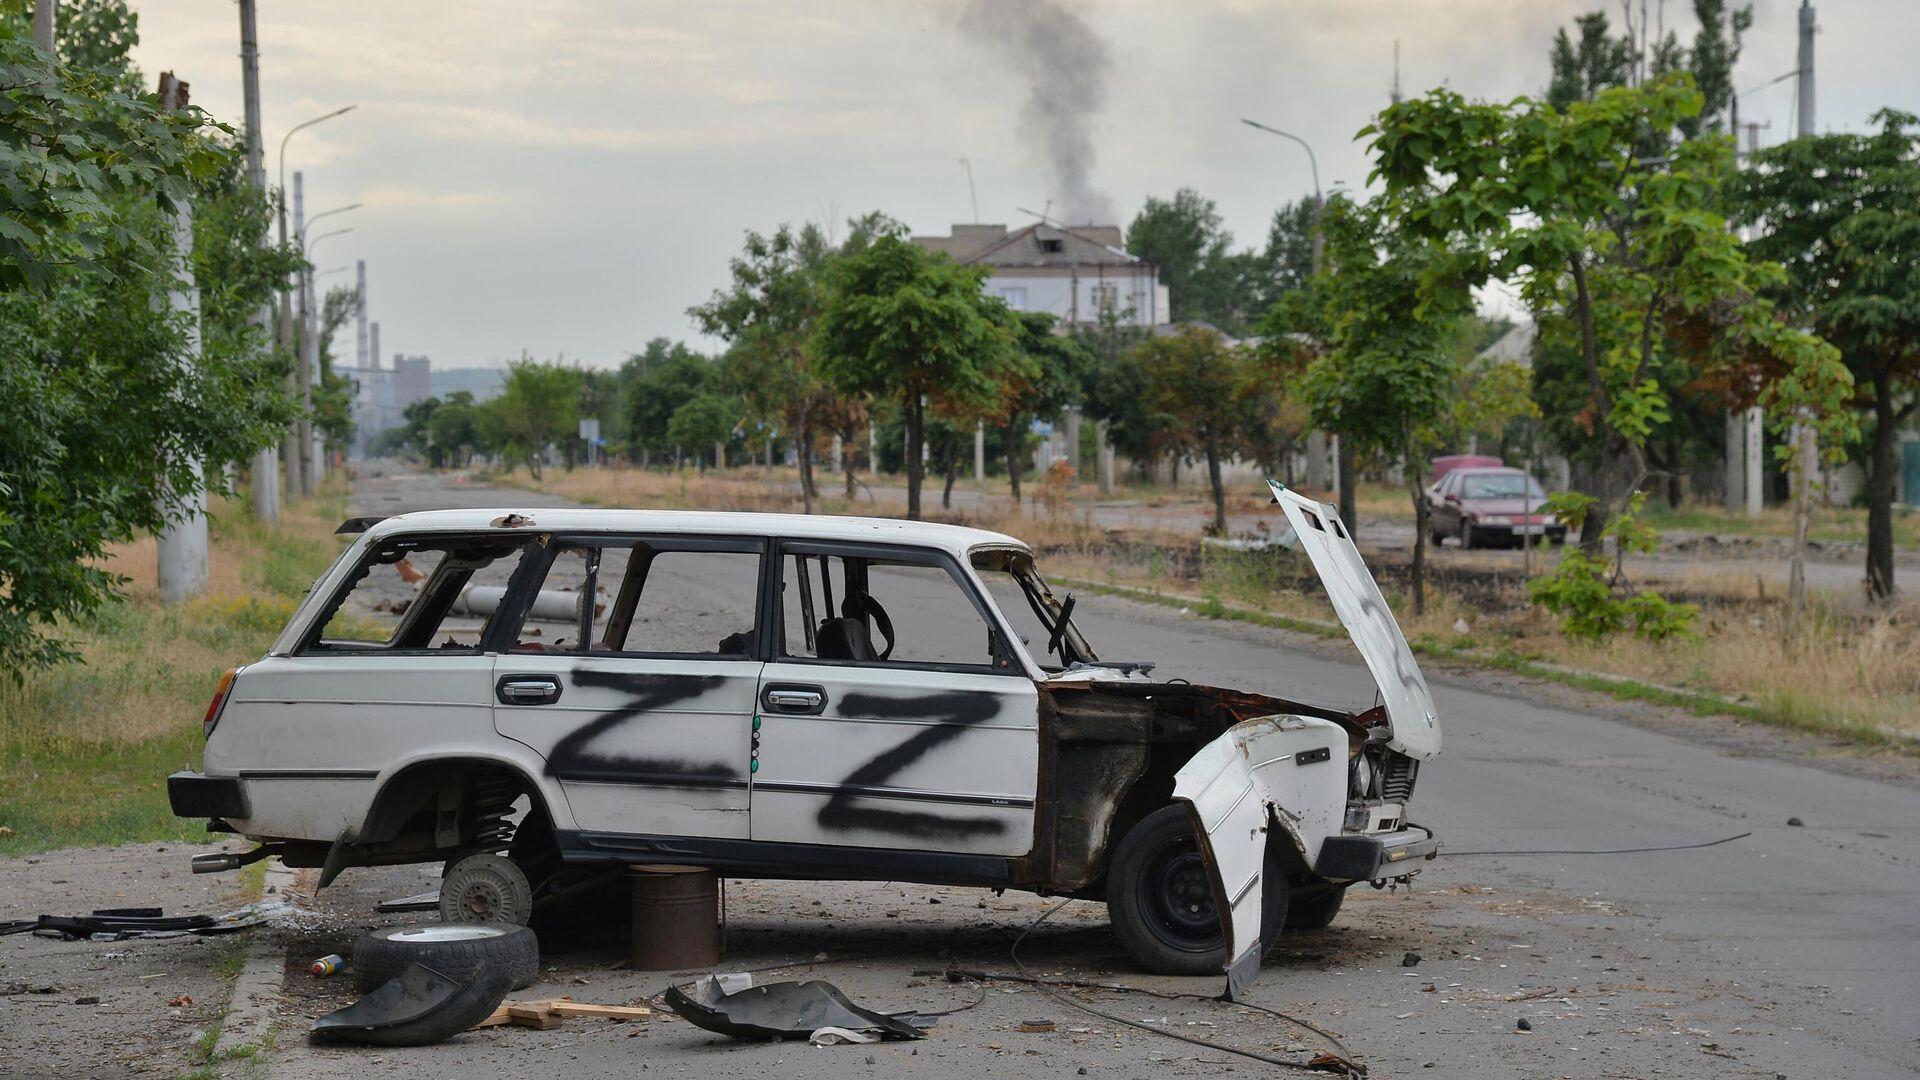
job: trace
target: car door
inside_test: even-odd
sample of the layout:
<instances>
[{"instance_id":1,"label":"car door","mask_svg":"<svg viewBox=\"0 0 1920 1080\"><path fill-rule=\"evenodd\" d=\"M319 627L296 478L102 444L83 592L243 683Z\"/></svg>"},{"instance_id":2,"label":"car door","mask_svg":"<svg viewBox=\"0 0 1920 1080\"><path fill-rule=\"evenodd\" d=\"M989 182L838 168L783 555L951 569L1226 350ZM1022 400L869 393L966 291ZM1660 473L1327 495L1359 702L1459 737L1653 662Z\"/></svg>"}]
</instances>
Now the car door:
<instances>
[{"instance_id":1,"label":"car door","mask_svg":"<svg viewBox=\"0 0 1920 1080\"><path fill-rule=\"evenodd\" d=\"M1011 856L1028 853L1033 844L1033 805L1038 772L1038 696L1034 681L1007 646L1007 632L972 574L944 553L931 549L789 542L779 548L775 653L762 674L752 804L753 840L853 847Z\"/></svg>"},{"instance_id":2,"label":"car door","mask_svg":"<svg viewBox=\"0 0 1920 1080\"><path fill-rule=\"evenodd\" d=\"M1458 534L1460 513L1458 497L1461 474L1456 471L1443 478L1436 489L1435 497L1430 500L1430 532L1451 536Z\"/></svg>"},{"instance_id":3,"label":"car door","mask_svg":"<svg viewBox=\"0 0 1920 1080\"><path fill-rule=\"evenodd\" d=\"M493 673L494 723L501 734L534 748L564 792L577 826L584 834L747 839L754 700L762 664L759 603L763 542L753 538L556 537L538 588L526 588L518 599L526 617L497 657Z\"/></svg>"}]
</instances>

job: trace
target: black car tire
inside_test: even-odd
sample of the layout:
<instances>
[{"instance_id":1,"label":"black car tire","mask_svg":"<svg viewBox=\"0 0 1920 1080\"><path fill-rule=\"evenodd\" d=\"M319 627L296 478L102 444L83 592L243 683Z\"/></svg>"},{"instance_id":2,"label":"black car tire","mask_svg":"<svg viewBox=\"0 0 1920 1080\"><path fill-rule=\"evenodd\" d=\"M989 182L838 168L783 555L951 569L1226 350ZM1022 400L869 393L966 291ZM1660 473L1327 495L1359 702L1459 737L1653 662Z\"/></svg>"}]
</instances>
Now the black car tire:
<instances>
[{"instance_id":1,"label":"black car tire","mask_svg":"<svg viewBox=\"0 0 1920 1080\"><path fill-rule=\"evenodd\" d=\"M1460 527L1459 540L1459 546L1463 549L1469 550L1475 548L1476 540L1474 526L1470 523L1465 523Z\"/></svg>"},{"instance_id":2,"label":"black car tire","mask_svg":"<svg viewBox=\"0 0 1920 1080\"><path fill-rule=\"evenodd\" d=\"M1284 925L1288 931L1325 929L1336 918L1343 904L1347 889L1337 887L1321 893L1304 897L1291 898Z\"/></svg>"},{"instance_id":3,"label":"black car tire","mask_svg":"<svg viewBox=\"0 0 1920 1080\"><path fill-rule=\"evenodd\" d=\"M1109 866L1107 894L1110 921L1125 951L1151 973L1170 975L1206 975L1222 973L1226 965L1225 942L1204 857L1194 837L1191 812L1185 802L1165 806L1138 822L1122 839ZM1285 922L1288 896L1285 874L1270 846L1263 871L1262 950L1271 948Z\"/></svg>"},{"instance_id":4,"label":"black car tire","mask_svg":"<svg viewBox=\"0 0 1920 1080\"><path fill-rule=\"evenodd\" d=\"M511 989L522 989L534 982L539 966L538 942L531 928L493 924L442 924L380 929L361 936L353 948L350 967L355 987L363 994L377 988L414 963L422 963L457 981L469 980L483 968L506 976Z\"/></svg>"},{"instance_id":5,"label":"black car tire","mask_svg":"<svg viewBox=\"0 0 1920 1080\"><path fill-rule=\"evenodd\" d=\"M465 977L470 981L433 1010L396 1023L373 1023L367 1026L316 1029L311 1035L312 1041L399 1047L432 1045L466 1032L488 1016L504 1001L510 989L504 975L490 968L482 968ZM453 977L426 967L427 973Z\"/></svg>"}]
</instances>

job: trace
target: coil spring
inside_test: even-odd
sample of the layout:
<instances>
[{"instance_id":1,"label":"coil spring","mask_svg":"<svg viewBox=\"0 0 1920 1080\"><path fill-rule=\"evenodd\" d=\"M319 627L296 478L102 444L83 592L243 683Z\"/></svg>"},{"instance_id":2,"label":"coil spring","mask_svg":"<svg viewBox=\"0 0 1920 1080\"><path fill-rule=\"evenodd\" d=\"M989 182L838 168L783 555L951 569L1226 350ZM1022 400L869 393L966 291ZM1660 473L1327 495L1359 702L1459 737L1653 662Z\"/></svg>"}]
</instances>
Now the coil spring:
<instances>
[{"instance_id":1,"label":"coil spring","mask_svg":"<svg viewBox=\"0 0 1920 1080\"><path fill-rule=\"evenodd\" d=\"M520 793L518 784L515 780L499 777L492 777L474 782L473 831L475 850L497 853L507 848L514 832L514 825L507 820Z\"/></svg>"}]
</instances>

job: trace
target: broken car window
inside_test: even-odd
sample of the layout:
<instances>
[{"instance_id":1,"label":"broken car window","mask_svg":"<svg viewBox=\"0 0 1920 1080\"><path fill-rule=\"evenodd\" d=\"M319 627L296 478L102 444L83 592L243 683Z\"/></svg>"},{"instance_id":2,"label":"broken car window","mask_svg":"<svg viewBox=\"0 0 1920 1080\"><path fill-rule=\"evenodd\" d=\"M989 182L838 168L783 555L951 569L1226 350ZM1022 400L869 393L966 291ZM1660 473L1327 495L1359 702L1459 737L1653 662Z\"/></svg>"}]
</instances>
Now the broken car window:
<instances>
[{"instance_id":1,"label":"broken car window","mask_svg":"<svg viewBox=\"0 0 1920 1080\"><path fill-rule=\"evenodd\" d=\"M888 663L991 668L998 666L1002 653L964 586L943 567L876 559L790 554L782 561L784 656L867 663Z\"/></svg>"},{"instance_id":2,"label":"broken car window","mask_svg":"<svg viewBox=\"0 0 1920 1080\"><path fill-rule=\"evenodd\" d=\"M1065 596L1055 596L1033 565L1032 556L1024 551L991 549L973 553L971 560L974 569L984 583L998 610L1024 645L1029 655L1046 670L1058 670L1073 660L1090 661L1097 658L1070 618L1062 637L1069 655L1062 657L1059 649L1048 650Z\"/></svg>"},{"instance_id":3,"label":"broken car window","mask_svg":"<svg viewBox=\"0 0 1920 1080\"><path fill-rule=\"evenodd\" d=\"M556 651L681 656L747 657L753 653L760 556L754 551L679 550L670 543L624 540L598 544L566 544L557 551L516 638L515 651Z\"/></svg>"},{"instance_id":4,"label":"broken car window","mask_svg":"<svg viewBox=\"0 0 1920 1080\"><path fill-rule=\"evenodd\" d=\"M475 652L530 538L488 537L391 537L375 543L364 553L351 578L332 599L318 634L305 651L442 650Z\"/></svg>"}]
</instances>

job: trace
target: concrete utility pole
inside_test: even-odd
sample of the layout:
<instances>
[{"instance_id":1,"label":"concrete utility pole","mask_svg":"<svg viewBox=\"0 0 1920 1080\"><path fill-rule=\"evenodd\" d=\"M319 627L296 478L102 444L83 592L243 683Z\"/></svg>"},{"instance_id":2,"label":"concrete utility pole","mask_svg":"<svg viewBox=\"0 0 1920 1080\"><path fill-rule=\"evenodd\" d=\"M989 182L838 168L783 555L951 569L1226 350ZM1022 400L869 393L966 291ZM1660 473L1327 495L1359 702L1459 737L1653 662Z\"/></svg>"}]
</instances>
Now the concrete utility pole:
<instances>
[{"instance_id":1,"label":"concrete utility pole","mask_svg":"<svg viewBox=\"0 0 1920 1080\"><path fill-rule=\"evenodd\" d=\"M297 362L296 367L297 398L302 414L296 422L295 440L299 465L298 494L311 495L318 479L312 453L312 426L309 414L312 406L311 368L306 357L311 336L308 317L307 273L304 268L296 271ZM302 260L306 258L304 239L305 223L304 219L303 174L296 170L293 175L293 229Z\"/></svg>"},{"instance_id":2,"label":"concrete utility pole","mask_svg":"<svg viewBox=\"0 0 1920 1080\"><path fill-rule=\"evenodd\" d=\"M299 494L311 493L311 470L307 468L307 452L310 442L305 421L296 421L289 431L283 445L284 491ZM277 199L279 239L282 248L288 244L286 153L287 145L293 135L300 131L353 110L358 106L351 104L293 126L283 135L278 152L279 195ZM291 353L296 351L296 330L293 295L304 275L296 272L293 280L281 291L279 345ZM302 410L311 408L306 385L297 362L296 371L290 375L289 386ZM296 226L293 236L298 237L301 230Z\"/></svg>"},{"instance_id":3,"label":"concrete utility pole","mask_svg":"<svg viewBox=\"0 0 1920 1080\"><path fill-rule=\"evenodd\" d=\"M200 483L204 462L190 462L195 489L183 502L179 517L169 522L157 538L157 578L163 601L180 602L205 592L208 580L208 532L205 493ZM183 201L172 211L171 222L176 258L172 269L173 279L168 291L168 307L174 315L185 315L186 345L184 364L197 365L200 359L199 295L190 270L193 239L192 218L190 205ZM163 110L171 112L187 107L189 86L167 71L160 76L160 97Z\"/></svg>"},{"instance_id":4,"label":"concrete utility pole","mask_svg":"<svg viewBox=\"0 0 1920 1080\"><path fill-rule=\"evenodd\" d=\"M248 180L253 186L264 193L266 188L262 140L255 0L239 0L242 69ZM270 446L257 451L252 462L249 481L253 511L257 519L270 524L279 521L280 501L278 453ZM256 313L254 322L265 337L273 333L273 311L270 303ZM260 246L267 247L267 239L263 234Z\"/></svg>"},{"instance_id":5,"label":"concrete utility pole","mask_svg":"<svg viewBox=\"0 0 1920 1080\"><path fill-rule=\"evenodd\" d=\"M36 46L50 56L56 56L55 33L57 18L57 0L36 0L33 15L33 33Z\"/></svg>"},{"instance_id":6,"label":"concrete utility pole","mask_svg":"<svg viewBox=\"0 0 1920 1080\"><path fill-rule=\"evenodd\" d=\"M1818 453L1813 426L1803 423L1794 428L1798 460L1794 475L1794 538L1790 562L1789 609L1797 616L1805 607L1805 564L1813 490L1818 468ZM1797 137L1806 138L1815 135L1814 86L1814 37L1816 30L1815 12L1809 0L1804 0L1799 11L1798 90Z\"/></svg>"},{"instance_id":7,"label":"concrete utility pole","mask_svg":"<svg viewBox=\"0 0 1920 1080\"><path fill-rule=\"evenodd\" d=\"M985 482L985 454L984 421L977 421L973 439L973 471L974 479L977 484Z\"/></svg>"}]
</instances>

